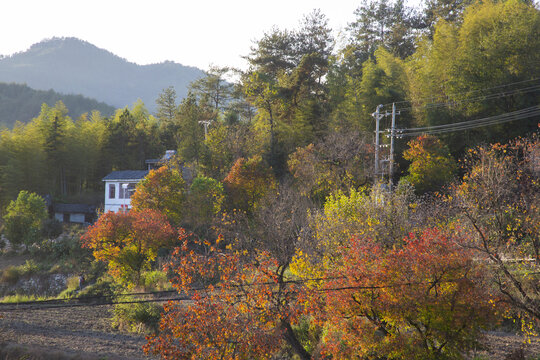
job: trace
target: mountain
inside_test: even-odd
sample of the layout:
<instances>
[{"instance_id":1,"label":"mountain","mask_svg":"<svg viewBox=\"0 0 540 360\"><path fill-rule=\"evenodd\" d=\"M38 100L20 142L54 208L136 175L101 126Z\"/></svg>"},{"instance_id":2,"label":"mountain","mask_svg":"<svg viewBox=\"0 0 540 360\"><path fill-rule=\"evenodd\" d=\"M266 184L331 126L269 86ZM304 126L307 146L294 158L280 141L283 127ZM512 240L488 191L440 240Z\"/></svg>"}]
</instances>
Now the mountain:
<instances>
[{"instance_id":1,"label":"mountain","mask_svg":"<svg viewBox=\"0 0 540 360\"><path fill-rule=\"evenodd\" d=\"M115 108L102 102L87 98L81 95L66 95L58 93L52 90L45 91L41 90L35 90L25 85L10 83L12 84L0 83L0 127L7 127L11 128L16 121L28 122L33 118L38 116L40 112L42 103L45 103L52 107L60 100L65 104L69 111L68 115L75 119L84 113L89 113L93 110L98 110L102 115L109 116L114 114Z\"/></svg>"},{"instance_id":2,"label":"mountain","mask_svg":"<svg viewBox=\"0 0 540 360\"><path fill-rule=\"evenodd\" d=\"M179 98L186 97L188 84L204 75L203 71L194 67L189 67L169 61L157 64L145 65L137 65L84 41L74 38L52 38L33 45L27 51L0 58L0 82L15 83L24 83L32 88L43 90L53 89L58 92L69 94L80 94L112 105L118 108L130 106L140 98L151 112L155 111L155 101L161 91L170 86L174 87Z\"/></svg>"}]
</instances>

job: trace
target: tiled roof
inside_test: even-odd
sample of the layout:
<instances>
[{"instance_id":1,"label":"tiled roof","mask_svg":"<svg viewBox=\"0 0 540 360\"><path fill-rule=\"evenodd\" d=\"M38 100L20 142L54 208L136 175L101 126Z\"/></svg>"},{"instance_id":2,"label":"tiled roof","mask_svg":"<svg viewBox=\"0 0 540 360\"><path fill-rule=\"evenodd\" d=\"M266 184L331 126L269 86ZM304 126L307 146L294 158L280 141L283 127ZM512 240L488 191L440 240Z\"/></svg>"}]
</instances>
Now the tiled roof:
<instances>
[{"instance_id":1,"label":"tiled roof","mask_svg":"<svg viewBox=\"0 0 540 360\"><path fill-rule=\"evenodd\" d=\"M61 213L94 213L96 209L95 206L84 204L69 204L57 203L53 205L54 212Z\"/></svg>"},{"instance_id":2,"label":"tiled roof","mask_svg":"<svg viewBox=\"0 0 540 360\"><path fill-rule=\"evenodd\" d=\"M110 173L102 179L103 181L126 180L140 180L144 178L148 173L150 171L146 170L125 170L123 171L114 171Z\"/></svg>"}]
</instances>

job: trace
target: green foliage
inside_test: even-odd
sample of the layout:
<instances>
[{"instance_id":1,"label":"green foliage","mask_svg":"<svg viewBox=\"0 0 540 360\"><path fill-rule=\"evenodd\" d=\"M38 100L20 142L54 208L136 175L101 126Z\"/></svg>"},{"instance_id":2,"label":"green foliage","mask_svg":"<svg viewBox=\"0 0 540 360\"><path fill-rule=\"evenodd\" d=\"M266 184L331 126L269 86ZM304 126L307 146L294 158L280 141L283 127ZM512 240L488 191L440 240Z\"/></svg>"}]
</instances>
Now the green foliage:
<instances>
[{"instance_id":1,"label":"green foliage","mask_svg":"<svg viewBox=\"0 0 540 360\"><path fill-rule=\"evenodd\" d=\"M151 303L138 303L134 304L118 304L114 306L112 321L112 326L122 330L126 330L138 333L146 332L148 333L155 332L158 328L161 317L162 307L157 304Z\"/></svg>"},{"instance_id":2,"label":"green foliage","mask_svg":"<svg viewBox=\"0 0 540 360\"><path fill-rule=\"evenodd\" d=\"M210 227L215 217L218 216L223 208L225 198L223 184L212 178L199 175L198 177L194 179L190 187L188 198L188 206L189 210L187 213L186 222L194 228L192 229L198 229Z\"/></svg>"},{"instance_id":3,"label":"green foliage","mask_svg":"<svg viewBox=\"0 0 540 360\"><path fill-rule=\"evenodd\" d=\"M178 225L182 222L186 197L185 182L181 172L177 169L167 166L163 166L156 170L151 170L147 176L137 185L135 193L131 196L131 204L134 210L140 210L149 209L158 211L165 215L169 221L174 226Z\"/></svg>"},{"instance_id":4,"label":"green foliage","mask_svg":"<svg viewBox=\"0 0 540 360\"><path fill-rule=\"evenodd\" d=\"M0 283L7 283L11 285L16 284L21 277L28 276L36 273L39 269L38 265L32 260L27 260L24 265L16 266L11 266L4 269L1 273L0 279Z\"/></svg>"},{"instance_id":5,"label":"green foliage","mask_svg":"<svg viewBox=\"0 0 540 360\"><path fill-rule=\"evenodd\" d=\"M457 165L455 161L451 156L447 147L438 139L432 136L424 135L408 142L409 148L404 152L403 157L411 163L408 170L409 174L406 178L414 187L416 191L420 194L438 189L452 180L457 170Z\"/></svg>"},{"instance_id":6,"label":"green foliage","mask_svg":"<svg viewBox=\"0 0 540 360\"><path fill-rule=\"evenodd\" d=\"M28 246L39 241L41 234L41 228L43 223L48 216L44 200L39 195L25 191L21 191L15 201L11 201L7 208L6 213L3 218L4 222L4 233L13 244L23 244Z\"/></svg>"},{"instance_id":7,"label":"green foliage","mask_svg":"<svg viewBox=\"0 0 540 360\"><path fill-rule=\"evenodd\" d=\"M171 289L171 285L167 276L166 272L155 270L153 271L149 271L142 273L142 283L146 291L158 291L167 290Z\"/></svg>"}]
</instances>

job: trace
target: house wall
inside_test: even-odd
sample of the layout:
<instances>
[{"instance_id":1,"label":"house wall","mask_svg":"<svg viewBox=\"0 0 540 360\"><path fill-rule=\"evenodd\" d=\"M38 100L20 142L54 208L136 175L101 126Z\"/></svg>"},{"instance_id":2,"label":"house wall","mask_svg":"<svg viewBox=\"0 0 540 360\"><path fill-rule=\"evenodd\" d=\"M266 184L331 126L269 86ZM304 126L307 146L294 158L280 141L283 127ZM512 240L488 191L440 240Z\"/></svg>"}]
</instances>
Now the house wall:
<instances>
[{"instance_id":1,"label":"house wall","mask_svg":"<svg viewBox=\"0 0 540 360\"><path fill-rule=\"evenodd\" d=\"M85 223L85 216L84 214L76 213L71 213L73 214L69 214L69 221L72 223ZM64 217L64 213L55 212L55 219L60 222L63 222L64 220L63 215Z\"/></svg>"},{"instance_id":2,"label":"house wall","mask_svg":"<svg viewBox=\"0 0 540 360\"><path fill-rule=\"evenodd\" d=\"M113 212L117 212L121 209L125 208L130 209L131 207L131 202L130 198L120 198L120 194L122 190L122 184L128 184L133 188L139 181L129 181L105 181L105 193L104 212L112 211ZM110 196L110 186L114 186L114 196L112 199Z\"/></svg>"}]
</instances>

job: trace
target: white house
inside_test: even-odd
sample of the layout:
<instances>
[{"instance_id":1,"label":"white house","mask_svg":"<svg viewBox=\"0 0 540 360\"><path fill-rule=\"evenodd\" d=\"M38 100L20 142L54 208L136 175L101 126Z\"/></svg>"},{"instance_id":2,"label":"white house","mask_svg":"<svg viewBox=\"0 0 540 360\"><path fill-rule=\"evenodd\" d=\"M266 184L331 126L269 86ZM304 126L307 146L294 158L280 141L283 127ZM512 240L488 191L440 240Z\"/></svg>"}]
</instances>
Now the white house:
<instances>
[{"instance_id":1,"label":"white house","mask_svg":"<svg viewBox=\"0 0 540 360\"><path fill-rule=\"evenodd\" d=\"M114 171L112 172L102 179L105 183L105 195L104 212L112 211L117 212L122 209L128 210L131 208L130 203L130 198L133 193L138 182L145 178L149 171L147 170L126 170L124 171Z\"/></svg>"}]
</instances>

